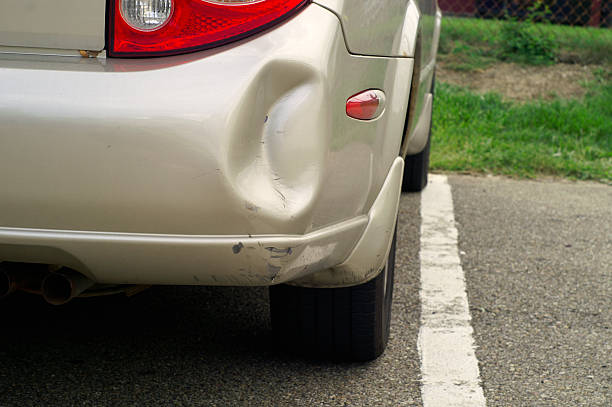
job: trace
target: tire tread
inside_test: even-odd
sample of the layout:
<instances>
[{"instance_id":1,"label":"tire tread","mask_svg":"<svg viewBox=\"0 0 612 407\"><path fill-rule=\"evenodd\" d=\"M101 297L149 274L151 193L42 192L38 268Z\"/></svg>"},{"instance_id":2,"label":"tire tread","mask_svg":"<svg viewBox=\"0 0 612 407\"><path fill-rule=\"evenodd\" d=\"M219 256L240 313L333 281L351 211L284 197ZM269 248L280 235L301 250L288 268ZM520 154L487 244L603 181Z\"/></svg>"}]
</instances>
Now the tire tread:
<instances>
[{"instance_id":1,"label":"tire tread","mask_svg":"<svg viewBox=\"0 0 612 407\"><path fill-rule=\"evenodd\" d=\"M270 294L272 325L280 345L318 358L353 361L368 361L376 358L384 351L388 337L390 305L386 309L383 294L385 269L376 278L358 286L342 288L307 288L282 285L270 287ZM392 245L388 271L392 290L395 239Z\"/></svg>"}]
</instances>

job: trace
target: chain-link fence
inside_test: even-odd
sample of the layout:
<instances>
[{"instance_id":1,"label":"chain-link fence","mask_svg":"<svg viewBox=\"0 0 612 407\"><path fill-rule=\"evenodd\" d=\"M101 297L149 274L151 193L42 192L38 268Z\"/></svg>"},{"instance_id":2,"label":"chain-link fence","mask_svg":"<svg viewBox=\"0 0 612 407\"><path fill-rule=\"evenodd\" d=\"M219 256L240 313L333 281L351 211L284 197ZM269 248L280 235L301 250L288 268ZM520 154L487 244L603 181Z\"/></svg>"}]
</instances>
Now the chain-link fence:
<instances>
[{"instance_id":1,"label":"chain-link fence","mask_svg":"<svg viewBox=\"0 0 612 407\"><path fill-rule=\"evenodd\" d=\"M545 20L557 24L600 27L610 27L611 23L612 0L486 0L439 0L439 5L445 14L451 16L467 16L483 18L515 18L521 20L527 19L537 13L537 20Z\"/></svg>"},{"instance_id":2,"label":"chain-link fence","mask_svg":"<svg viewBox=\"0 0 612 407\"><path fill-rule=\"evenodd\" d=\"M437 0L444 14L443 27L440 45L440 54L450 57L445 60L467 67L483 64L496 60L542 64L559 62L606 65L612 65L612 35L611 22L612 0Z\"/></svg>"}]
</instances>

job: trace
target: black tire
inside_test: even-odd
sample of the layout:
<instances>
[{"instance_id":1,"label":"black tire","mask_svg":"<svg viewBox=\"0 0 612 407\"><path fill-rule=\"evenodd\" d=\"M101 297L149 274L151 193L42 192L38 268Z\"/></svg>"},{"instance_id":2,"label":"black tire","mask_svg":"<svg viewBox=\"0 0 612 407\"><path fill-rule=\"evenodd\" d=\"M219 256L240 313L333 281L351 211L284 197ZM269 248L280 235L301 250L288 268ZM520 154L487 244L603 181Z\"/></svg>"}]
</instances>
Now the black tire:
<instances>
[{"instance_id":1,"label":"black tire","mask_svg":"<svg viewBox=\"0 0 612 407\"><path fill-rule=\"evenodd\" d=\"M342 288L307 288L282 285L270 287L270 305L273 331L280 345L289 350L317 358L350 361L367 361L375 359L384 352L389 337L394 271L396 240L394 236L386 267L373 280L357 286Z\"/></svg>"},{"instance_id":2,"label":"black tire","mask_svg":"<svg viewBox=\"0 0 612 407\"><path fill-rule=\"evenodd\" d=\"M420 192L425 188L428 182L429 161L431 137L431 128L430 130L427 143L423 151L417 154L412 155L408 155L405 159L404 173L402 183L402 192Z\"/></svg>"},{"instance_id":3,"label":"black tire","mask_svg":"<svg viewBox=\"0 0 612 407\"><path fill-rule=\"evenodd\" d=\"M424 149L420 153L406 156L404 170L402 185L402 192L420 192L425 188L428 182L429 161L430 155L431 131L431 119L427 143ZM435 73L433 76L431 88L431 92L435 97ZM433 114L433 106L432 108L432 116Z\"/></svg>"}]
</instances>

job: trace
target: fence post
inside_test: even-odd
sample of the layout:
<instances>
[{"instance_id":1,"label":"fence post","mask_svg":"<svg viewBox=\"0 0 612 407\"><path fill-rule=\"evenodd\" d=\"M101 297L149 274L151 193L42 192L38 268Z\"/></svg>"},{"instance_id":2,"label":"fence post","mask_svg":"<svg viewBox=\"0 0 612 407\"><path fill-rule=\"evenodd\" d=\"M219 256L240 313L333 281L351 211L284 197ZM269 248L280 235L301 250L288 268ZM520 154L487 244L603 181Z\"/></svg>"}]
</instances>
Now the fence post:
<instances>
[{"instance_id":1,"label":"fence post","mask_svg":"<svg viewBox=\"0 0 612 407\"><path fill-rule=\"evenodd\" d=\"M589 25L594 27L598 27L602 25L601 10L601 0L593 0L592 3L590 20L589 21Z\"/></svg>"}]
</instances>

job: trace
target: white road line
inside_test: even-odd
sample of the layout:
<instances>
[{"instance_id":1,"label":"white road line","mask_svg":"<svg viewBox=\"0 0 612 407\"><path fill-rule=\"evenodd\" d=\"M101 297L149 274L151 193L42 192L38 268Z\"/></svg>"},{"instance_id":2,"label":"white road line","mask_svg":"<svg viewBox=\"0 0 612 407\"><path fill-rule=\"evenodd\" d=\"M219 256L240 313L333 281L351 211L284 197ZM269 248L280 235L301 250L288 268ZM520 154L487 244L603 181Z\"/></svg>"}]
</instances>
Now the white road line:
<instances>
[{"instance_id":1,"label":"white road line","mask_svg":"<svg viewBox=\"0 0 612 407\"><path fill-rule=\"evenodd\" d=\"M430 175L430 181L421 198L421 214L422 218L420 258L421 262L421 324L418 340L418 346L421 362L422 386L421 390L424 407L479 406L486 406L483 390L480 384L478 363L476 358L464 275L459 258L451 189L446 176L438 175Z\"/></svg>"}]
</instances>

